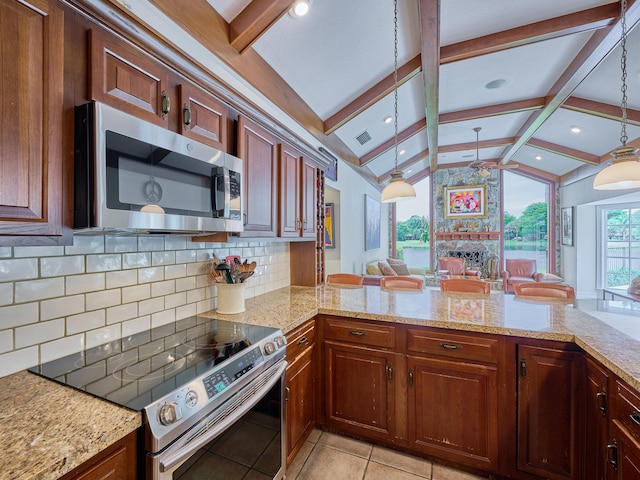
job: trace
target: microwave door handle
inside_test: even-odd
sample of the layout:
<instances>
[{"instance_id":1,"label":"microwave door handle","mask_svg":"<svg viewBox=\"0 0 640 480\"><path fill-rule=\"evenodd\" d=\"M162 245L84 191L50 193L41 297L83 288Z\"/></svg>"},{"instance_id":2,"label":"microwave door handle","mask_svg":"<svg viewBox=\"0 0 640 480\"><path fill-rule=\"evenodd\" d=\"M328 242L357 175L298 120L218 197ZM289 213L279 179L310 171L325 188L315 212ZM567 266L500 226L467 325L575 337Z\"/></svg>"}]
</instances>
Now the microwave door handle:
<instances>
[{"instance_id":1,"label":"microwave door handle","mask_svg":"<svg viewBox=\"0 0 640 480\"><path fill-rule=\"evenodd\" d=\"M230 215L230 182L229 171L227 168L223 168L223 173L214 173L212 176L211 185L211 209L215 212L223 211L222 217L227 219ZM220 199L220 185L222 188L222 199Z\"/></svg>"}]
</instances>

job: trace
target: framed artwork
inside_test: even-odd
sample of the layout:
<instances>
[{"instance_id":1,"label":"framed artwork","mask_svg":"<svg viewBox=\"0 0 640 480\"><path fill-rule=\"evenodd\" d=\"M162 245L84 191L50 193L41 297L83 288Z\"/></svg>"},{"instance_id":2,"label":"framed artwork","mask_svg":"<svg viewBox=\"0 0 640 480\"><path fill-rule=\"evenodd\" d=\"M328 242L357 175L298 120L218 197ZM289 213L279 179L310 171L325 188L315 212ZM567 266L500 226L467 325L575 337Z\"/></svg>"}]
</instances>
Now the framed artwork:
<instances>
[{"instance_id":1,"label":"framed artwork","mask_svg":"<svg viewBox=\"0 0 640 480\"><path fill-rule=\"evenodd\" d=\"M444 196L445 218L462 218L481 217L486 216L487 212L486 207L486 186L482 185L476 186L445 187Z\"/></svg>"},{"instance_id":2,"label":"framed artwork","mask_svg":"<svg viewBox=\"0 0 640 480\"><path fill-rule=\"evenodd\" d=\"M325 248L335 248L335 241L334 218L334 203L326 203L324 207L324 242Z\"/></svg>"},{"instance_id":3,"label":"framed artwork","mask_svg":"<svg viewBox=\"0 0 640 480\"><path fill-rule=\"evenodd\" d=\"M561 231L562 245L573 246L573 207L563 207L561 210Z\"/></svg>"},{"instance_id":4,"label":"framed artwork","mask_svg":"<svg viewBox=\"0 0 640 480\"><path fill-rule=\"evenodd\" d=\"M365 250L380 248L380 227L381 205L378 201L368 195L365 194Z\"/></svg>"}]
</instances>

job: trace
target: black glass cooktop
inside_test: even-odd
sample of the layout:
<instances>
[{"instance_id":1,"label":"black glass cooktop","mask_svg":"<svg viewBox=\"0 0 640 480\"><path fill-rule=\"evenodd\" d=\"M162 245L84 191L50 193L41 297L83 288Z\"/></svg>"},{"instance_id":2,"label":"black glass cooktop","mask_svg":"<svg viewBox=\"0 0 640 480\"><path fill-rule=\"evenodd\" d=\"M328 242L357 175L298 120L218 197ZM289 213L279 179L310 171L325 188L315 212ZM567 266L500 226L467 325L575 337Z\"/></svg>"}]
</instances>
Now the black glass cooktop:
<instances>
[{"instance_id":1,"label":"black glass cooktop","mask_svg":"<svg viewBox=\"0 0 640 480\"><path fill-rule=\"evenodd\" d=\"M32 372L135 410L139 410L197 377L214 369L216 365L253 344L259 342L278 329L238 323L195 316L120 339L31 368Z\"/></svg>"}]
</instances>

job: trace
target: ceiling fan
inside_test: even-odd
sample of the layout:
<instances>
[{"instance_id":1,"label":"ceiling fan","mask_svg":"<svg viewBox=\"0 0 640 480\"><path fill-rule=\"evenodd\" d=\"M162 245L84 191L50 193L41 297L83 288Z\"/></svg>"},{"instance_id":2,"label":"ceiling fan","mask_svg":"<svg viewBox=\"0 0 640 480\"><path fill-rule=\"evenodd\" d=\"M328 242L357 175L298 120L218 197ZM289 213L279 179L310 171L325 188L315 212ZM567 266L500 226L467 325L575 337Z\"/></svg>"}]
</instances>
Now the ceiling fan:
<instances>
[{"instance_id":1,"label":"ceiling fan","mask_svg":"<svg viewBox=\"0 0 640 480\"><path fill-rule=\"evenodd\" d=\"M511 169L518 168L520 165L516 163L503 164L499 162L489 161L483 161L479 159L479 133L482 127L476 127L472 129L476 132L476 159L468 164L468 167L475 171L482 177L486 177L490 175L490 171L496 169Z\"/></svg>"}]
</instances>

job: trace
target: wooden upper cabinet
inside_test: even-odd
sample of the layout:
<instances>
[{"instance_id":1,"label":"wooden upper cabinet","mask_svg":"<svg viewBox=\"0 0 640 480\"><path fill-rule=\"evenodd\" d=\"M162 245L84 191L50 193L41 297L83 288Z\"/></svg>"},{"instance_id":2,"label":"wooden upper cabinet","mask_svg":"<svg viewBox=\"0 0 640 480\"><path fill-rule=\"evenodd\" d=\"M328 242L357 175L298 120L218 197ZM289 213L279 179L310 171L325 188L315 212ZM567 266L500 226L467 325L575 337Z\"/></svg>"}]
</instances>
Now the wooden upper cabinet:
<instances>
[{"instance_id":1,"label":"wooden upper cabinet","mask_svg":"<svg viewBox=\"0 0 640 480\"><path fill-rule=\"evenodd\" d=\"M315 165L307 159L297 150L285 143L279 145L279 227L278 232L280 237L306 237L315 239L317 230L317 178Z\"/></svg>"},{"instance_id":2,"label":"wooden upper cabinet","mask_svg":"<svg viewBox=\"0 0 640 480\"><path fill-rule=\"evenodd\" d=\"M55 244L63 242L63 194L62 190L63 170L62 145L63 140L64 14L55 1L33 0L18 2L11 0L0 0L0 56L3 66L0 88L2 127L0 131L0 245Z\"/></svg>"},{"instance_id":3,"label":"wooden upper cabinet","mask_svg":"<svg viewBox=\"0 0 640 480\"><path fill-rule=\"evenodd\" d=\"M90 98L159 125L167 125L167 117L171 109L170 100L167 93L168 83L166 70L159 64L153 61L127 44L98 29L90 29L89 34L89 94Z\"/></svg>"},{"instance_id":4,"label":"wooden upper cabinet","mask_svg":"<svg viewBox=\"0 0 640 480\"><path fill-rule=\"evenodd\" d=\"M243 214L244 230L243 234L247 236L256 236L275 237L277 232L277 217L276 213L277 201L276 195L277 189L277 142L275 137L263 128L245 117L240 116L238 120L238 155L243 161L243 179L244 210Z\"/></svg>"},{"instance_id":5,"label":"wooden upper cabinet","mask_svg":"<svg viewBox=\"0 0 640 480\"><path fill-rule=\"evenodd\" d=\"M210 95L195 87L187 84L182 84L178 87L180 112L179 125L179 133L195 140L227 152L227 117L225 105Z\"/></svg>"}]
</instances>

